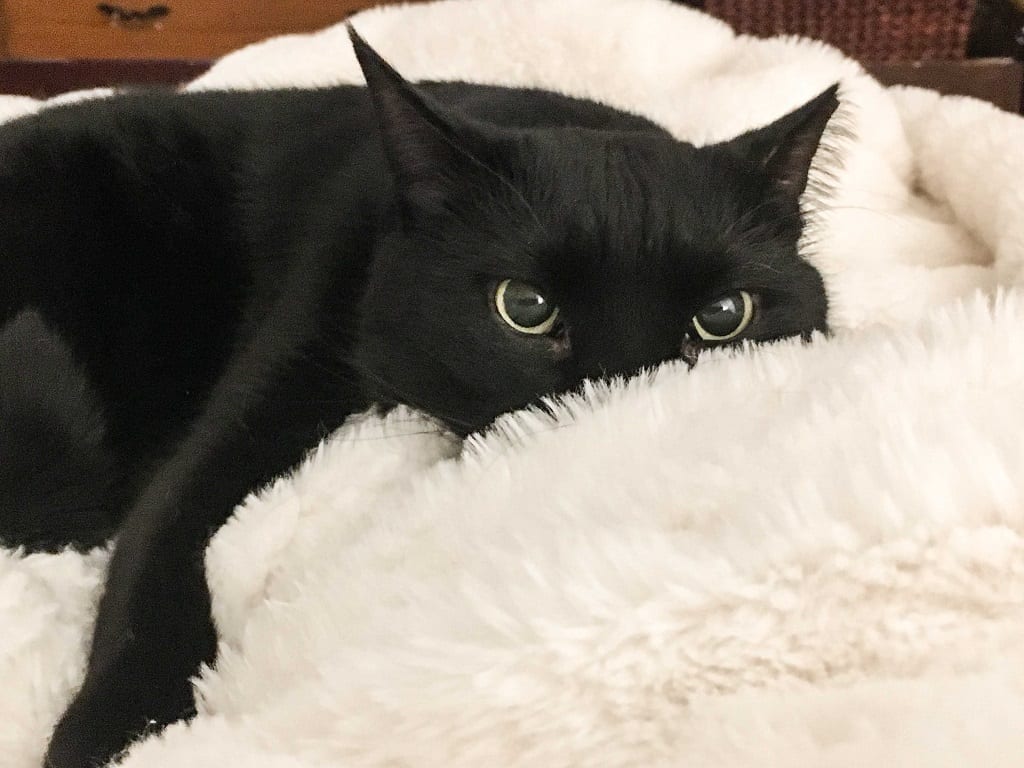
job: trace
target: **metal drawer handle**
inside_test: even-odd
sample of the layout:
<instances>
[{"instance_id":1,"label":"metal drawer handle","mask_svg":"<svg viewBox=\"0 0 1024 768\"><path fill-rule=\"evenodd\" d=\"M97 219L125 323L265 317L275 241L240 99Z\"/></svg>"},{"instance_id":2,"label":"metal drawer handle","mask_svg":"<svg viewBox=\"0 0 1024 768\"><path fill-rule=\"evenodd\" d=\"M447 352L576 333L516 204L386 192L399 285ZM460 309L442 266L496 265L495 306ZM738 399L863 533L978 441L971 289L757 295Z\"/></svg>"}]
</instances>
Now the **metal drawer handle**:
<instances>
[{"instance_id":1,"label":"metal drawer handle","mask_svg":"<svg viewBox=\"0 0 1024 768\"><path fill-rule=\"evenodd\" d=\"M166 5L154 5L144 10L134 10L106 3L101 3L96 6L98 11L108 18L112 24L136 24L155 23L169 15L171 9Z\"/></svg>"}]
</instances>

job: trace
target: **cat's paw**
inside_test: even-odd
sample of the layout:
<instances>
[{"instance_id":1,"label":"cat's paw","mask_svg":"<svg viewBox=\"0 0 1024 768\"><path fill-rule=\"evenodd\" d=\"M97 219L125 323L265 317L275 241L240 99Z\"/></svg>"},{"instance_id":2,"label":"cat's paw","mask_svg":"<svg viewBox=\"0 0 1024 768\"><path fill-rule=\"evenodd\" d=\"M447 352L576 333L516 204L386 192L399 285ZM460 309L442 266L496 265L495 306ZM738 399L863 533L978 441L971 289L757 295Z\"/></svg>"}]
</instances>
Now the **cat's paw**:
<instances>
[{"instance_id":1,"label":"cat's paw","mask_svg":"<svg viewBox=\"0 0 1024 768\"><path fill-rule=\"evenodd\" d=\"M99 719L103 716L94 714L76 700L64 714L53 732L44 762L44 768L95 768L106 764L129 744L130 738L109 729Z\"/></svg>"},{"instance_id":2,"label":"cat's paw","mask_svg":"<svg viewBox=\"0 0 1024 768\"><path fill-rule=\"evenodd\" d=\"M89 677L60 719L53 732L44 762L45 768L97 768L109 762L142 736L158 731L170 723L194 715L194 702L191 684L187 676L169 676L160 667L159 653L149 656L127 653L106 668L103 675Z\"/></svg>"}]
</instances>

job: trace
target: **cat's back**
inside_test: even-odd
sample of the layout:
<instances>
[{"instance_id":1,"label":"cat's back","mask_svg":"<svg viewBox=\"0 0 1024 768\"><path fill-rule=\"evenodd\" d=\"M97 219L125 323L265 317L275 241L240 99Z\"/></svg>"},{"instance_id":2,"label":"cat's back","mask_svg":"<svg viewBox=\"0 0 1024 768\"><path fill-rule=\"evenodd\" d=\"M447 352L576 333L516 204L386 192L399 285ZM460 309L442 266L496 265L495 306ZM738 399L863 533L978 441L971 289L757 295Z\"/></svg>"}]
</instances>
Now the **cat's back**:
<instances>
[{"instance_id":1,"label":"cat's back","mask_svg":"<svg viewBox=\"0 0 1024 768\"><path fill-rule=\"evenodd\" d=\"M241 185L270 174L276 183L306 185L352 163L365 165L364 171L375 178L382 171L376 117L368 92L362 86L335 86L330 88L251 91L176 92L168 90L144 90L56 106L0 125L0 189L45 187L54 192L91 190L94 196L117 191L136 180L157 181L168 193L183 183L190 194L189 182L216 186L221 176ZM663 132L644 118L597 103L542 90L448 82L424 82L418 87L437 103L460 114L503 127L524 128L576 127L601 130Z\"/></svg>"}]
</instances>

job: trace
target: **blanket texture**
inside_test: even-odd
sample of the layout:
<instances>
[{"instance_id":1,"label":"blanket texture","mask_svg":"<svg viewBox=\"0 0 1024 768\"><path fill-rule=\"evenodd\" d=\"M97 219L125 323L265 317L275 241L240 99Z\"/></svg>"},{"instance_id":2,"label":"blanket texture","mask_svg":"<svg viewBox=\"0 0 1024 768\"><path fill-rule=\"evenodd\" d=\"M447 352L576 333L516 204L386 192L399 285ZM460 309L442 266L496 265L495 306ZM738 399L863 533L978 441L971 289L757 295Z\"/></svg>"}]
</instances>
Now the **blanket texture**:
<instances>
[{"instance_id":1,"label":"blanket texture","mask_svg":"<svg viewBox=\"0 0 1024 768\"><path fill-rule=\"evenodd\" d=\"M710 18L662 0L451 0L360 13L356 26L405 76L542 86L642 112L684 139L707 143L768 122L839 79L842 103L819 152L804 205L810 222L801 250L826 279L834 337L714 354L691 371L676 365L559 403L555 419L527 411L504 418L494 431L459 447L411 412L354 420L312 453L300 470L247 500L211 543L206 561L221 641L219 662L196 679L201 715L131 747L123 766L372 767L790 767L1020 765L1024 747L1024 166L1024 121L979 102L910 89L883 89L837 51L803 39L744 39ZM80 679L107 552L0 555L0 767L36 768L53 723ZM264 87L359 81L343 28L264 42L226 57L189 88ZM46 106L11 98L0 105L6 117Z\"/></svg>"}]
</instances>

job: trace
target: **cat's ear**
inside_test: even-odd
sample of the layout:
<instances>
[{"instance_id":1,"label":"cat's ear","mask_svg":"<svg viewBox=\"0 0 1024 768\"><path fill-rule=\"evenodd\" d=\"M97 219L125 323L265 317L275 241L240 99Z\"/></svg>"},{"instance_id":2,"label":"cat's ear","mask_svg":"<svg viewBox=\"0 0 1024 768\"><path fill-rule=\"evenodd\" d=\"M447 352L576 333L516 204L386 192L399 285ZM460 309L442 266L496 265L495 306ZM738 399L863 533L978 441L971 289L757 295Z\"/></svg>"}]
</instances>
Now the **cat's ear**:
<instances>
[{"instance_id":1,"label":"cat's ear","mask_svg":"<svg viewBox=\"0 0 1024 768\"><path fill-rule=\"evenodd\" d=\"M425 99L360 36L350 24L348 32L377 113L386 155L393 172L400 197L415 209L434 209L441 206L454 188L460 172L469 162L466 151L462 148L455 127L427 103Z\"/></svg>"},{"instance_id":2,"label":"cat's ear","mask_svg":"<svg viewBox=\"0 0 1024 768\"><path fill-rule=\"evenodd\" d=\"M834 84L813 99L765 127L753 130L726 143L732 148L764 169L776 189L798 198L806 188L810 167L826 126L839 104L837 96L838 84Z\"/></svg>"}]
</instances>

